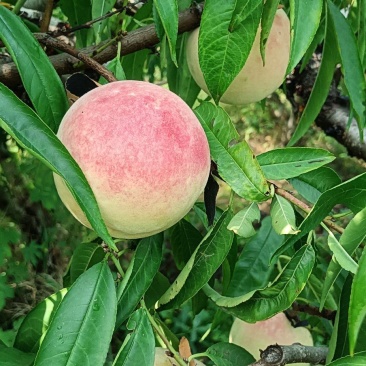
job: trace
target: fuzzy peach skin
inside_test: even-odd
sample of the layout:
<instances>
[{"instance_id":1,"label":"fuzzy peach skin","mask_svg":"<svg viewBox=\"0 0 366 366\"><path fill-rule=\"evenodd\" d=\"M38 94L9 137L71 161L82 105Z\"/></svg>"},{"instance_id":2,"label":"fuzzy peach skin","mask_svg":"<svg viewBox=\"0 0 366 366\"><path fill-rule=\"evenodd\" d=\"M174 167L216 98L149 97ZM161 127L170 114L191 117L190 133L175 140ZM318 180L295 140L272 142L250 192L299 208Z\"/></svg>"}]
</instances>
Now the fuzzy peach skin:
<instances>
[{"instance_id":1,"label":"fuzzy peach skin","mask_svg":"<svg viewBox=\"0 0 366 366\"><path fill-rule=\"evenodd\" d=\"M283 82L289 60L290 52L290 22L285 12L280 8L276 13L273 24L267 42L265 55L265 65L264 67L260 53L260 29L259 27L250 53L245 65L230 85L222 97L220 101L224 103L238 105L246 104L259 101L275 91ZM197 84L208 94L208 89L199 65L198 48L199 27L190 34L187 43L187 60L190 71Z\"/></svg>"},{"instance_id":2,"label":"fuzzy peach skin","mask_svg":"<svg viewBox=\"0 0 366 366\"><path fill-rule=\"evenodd\" d=\"M191 109L176 95L168 90L150 83L138 81L118 81L99 87L89 92L76 101L65 115L60 125L57 135L82 169L93 191L110 234L115 237L128 239L146 237L167 229L187 214L203 190L208 178L210 167L210 155L208 143L203 129ZM85 226L91 227L84 214L66 186L62 178L55 174L54 178L57 190L63 202L73 215Z\"/></svg>"},{"instance_id":3,"label":"fuzzy peach skin","mask_svg":"<svg viewBox=\"0 0 366 366\"><path fill-rule=\"evenodd\" d=\"M160 347L156 347L155 350L155 355L154 366L172 366L177 365L177 362L173 357L169 357L166 352L169 350ZM194 360L195 364L195 366L204 366L204 365L201 361Z\"/></svg>"},{"instance_id":4,"label":"fuzzy peach skin","mask_svg":"<svg viewBox=\"0 0 366 366\"><path fill-rule=\"evenodd\" d=\"M233 343L246 349L258 361L260 357L260 349L265 350L270 345L276 344L283 345L290 345L294 343L300 343L306 346L313 346L313 341L312 336L308 329L301 327L294 328L284 313L280 313L266 320L250 324L236 318L232 326L229 337L229 342ZM303 363L295 363L291 365L299 366L310 365Z\"/></svg>"}]
</instances>

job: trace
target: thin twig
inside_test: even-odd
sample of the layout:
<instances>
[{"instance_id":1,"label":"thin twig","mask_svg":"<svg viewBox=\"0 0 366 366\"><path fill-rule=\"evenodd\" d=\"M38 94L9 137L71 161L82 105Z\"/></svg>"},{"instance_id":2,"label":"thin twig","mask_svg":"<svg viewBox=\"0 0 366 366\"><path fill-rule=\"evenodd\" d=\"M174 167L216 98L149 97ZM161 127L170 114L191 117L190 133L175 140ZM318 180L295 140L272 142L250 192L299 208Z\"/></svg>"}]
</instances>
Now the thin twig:
<instances>
[{"instance_id":1,"label":"thin twig","mask_svg":"<svg viewBox=\"0 0 366 366\"><path fill-rule=\"evenodd\" d=\"M42 18L40 26L40 32L47 32L48 28L49 28L50 22L51 19L54 6L54 0L47 0L44 12Z\"/></svg>"},{"instance_id":2,"label":"thin twig","mask_svg":"<svg viewBox=\"0 0 366 366\"><path fill-rule=\"evenodd\" d=\"M312 209L312 207L311 207L294 196L294 195L287 191L283 189L276 186L275 187L275 193L283 197L308 214ZM327 226L340 234L343 234L344 230L343 228L336 224L332 221L328 219L322 219L323 223Z\"/></svg>"},{"instance_id":3,"label":"thin twig","mask_svg":"<svg viewBox=\"0 0 366 366\"><path fill-rule=\"evenodd\" d=\"M53 37L58 37L62 35L66 35L82 29L87 29L91 28L92 25L98 22L113 16L114 15L120 13L125 10L123 9L125 8L121 8L116 10L107 12L106 14L97 18L91 20L83 24L67 29L62 29L47 33Z\"/></svg>"},{"instance_id":4,"label":"thin twig","mask_svg":"<svg viewBox=\"0 0 366 366\"><path fill-rule=\"evenodd\" d=\"M151 24L130 32L121 39L121 56L133 53L140 50L150 48L159 43L159 39L156 33L155 25ZM70 60L76 63L77 59L71 60L74 58L66 53L50 56L49 58L57 73L61 75L75 72L86 67L82 64L75 65ZM179 14L178 34L183 33L194 29L199 26L200 18L202 7L197 7L186 10ZM16 65L13 61L12 63L0 64L0 81L11 88L17 86L21 81L19 73ZM102 64L114 58L117 52L117 45L115 41L93 59ZM95 50L110 42L107 40L95 46L92 46L79 50L80 53L92 55ZM35 33L34 36L38 39L44 38L44 33Z\"/></svg>"},{"instance_id":5,"label":"thin twig","mask_svg":"<svg viewBox=\"0 0 366 366\"><path fill-rule=\"evenodd\" d=\"M323 309L321 312L317 307L309 305L310 304L301 304L297 302L294 302L291 307L293 311L299 312L303 312L307 314L319 317L333 321L334 321L336 313L336 311L331 310L327 309Z\"/></svg>"},{"instance_id":6,"label":"thin twig","mask_svg":"<svg viewBox=\"0 0 366 366\"><path fill-rule=\"evenodd\" d=\"M144 308L146 312L150 322L155 332L161 339L169 350L173 355L178 364L182 366L187 366L187 365L180 356L178 352L175 350L166 337L164 333L163 333L153 317L150 313L146 306L145 301L142 299L140 302L142 308Z\"/></svg>"},{"instance_id":7,"label":"thin twig","mask_svg":"<svg viewBox=\"0 0 366 366\"><path fill-rule=\"evenodd\" d=\"M68 45L60 40L52 37L47 34L43 34L37 37L38 41L47 46L53 48L63 51L73 56L91 68L96 71L102 76L109 82L113 82L117 80L113 74L102 65L84 53L80 52L80 51L73 48Z\"/></svg>"}]
</instances>

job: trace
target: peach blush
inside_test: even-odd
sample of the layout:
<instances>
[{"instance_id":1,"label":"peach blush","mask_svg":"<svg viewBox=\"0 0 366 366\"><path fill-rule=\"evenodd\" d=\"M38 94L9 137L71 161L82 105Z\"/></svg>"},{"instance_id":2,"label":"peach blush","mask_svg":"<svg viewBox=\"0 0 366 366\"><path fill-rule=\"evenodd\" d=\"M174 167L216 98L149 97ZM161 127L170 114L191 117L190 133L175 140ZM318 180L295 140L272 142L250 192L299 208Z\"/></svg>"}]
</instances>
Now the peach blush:
<instances>
[{"instance_id":1,"label":"peach blush","mask_svg":"<svg viewBox=\"0 0 366 366\"><path fill-rule=\"evenodd\" d=\"M208 142L202 127L193 112L177 95L163 88L146 82L136 81L118 81L99 87L87 93L73 104L62 120L57 135L82 169L93 191L110 234L118 238L140 238L152 235L168 228L185 216L203 190L208 178L210 167L210 156ZM63 202L73 215L85 226L90 227L89 222L71 194L61 177L54 175L57 190Z\"/></svg>"}]
</instances>

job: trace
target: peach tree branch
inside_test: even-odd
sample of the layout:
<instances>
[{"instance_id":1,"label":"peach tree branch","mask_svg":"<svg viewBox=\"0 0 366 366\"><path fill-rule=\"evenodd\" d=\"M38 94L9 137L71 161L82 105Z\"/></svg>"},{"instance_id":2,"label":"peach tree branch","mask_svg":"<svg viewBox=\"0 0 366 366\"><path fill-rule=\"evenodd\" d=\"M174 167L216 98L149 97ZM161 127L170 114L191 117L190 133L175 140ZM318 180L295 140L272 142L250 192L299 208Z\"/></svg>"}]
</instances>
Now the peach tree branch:
<instances>
[{"instance_id":1,"label":"peach tree branch","mask_svg":"<svg viewBox=\"0 0 366 366\"><path fill-rule=\"evenodd\" d=\"M268 347L263 351L261 351L261 356L260 360L251 364L250 366L283 366L288 364L297 363L308 363L316 365L319 364L325 364L327 355L329 351L327 347L320 347L304 346L300 344L296 343L290 346L276 345L272 345Z\"/></svg>"}]
</instances>

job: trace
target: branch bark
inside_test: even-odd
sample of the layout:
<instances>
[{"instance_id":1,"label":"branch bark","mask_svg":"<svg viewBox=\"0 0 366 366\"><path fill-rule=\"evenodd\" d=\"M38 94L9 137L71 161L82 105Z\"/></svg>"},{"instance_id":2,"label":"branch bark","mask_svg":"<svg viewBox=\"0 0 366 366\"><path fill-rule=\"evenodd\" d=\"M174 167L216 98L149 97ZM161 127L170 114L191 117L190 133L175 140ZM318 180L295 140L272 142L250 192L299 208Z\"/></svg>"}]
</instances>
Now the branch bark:
<instances>
[{"instance_id":1,"label":"branch bark","mask_svg":"<svg viewBox=\"0 0 366 366\"><path fill-rule=\"evenodd\" d=\"M352 118L349 128L350 109L348 99L341 95L340 91L337 86L340 78L340 70L337 69L326 101L315 121L316 125L322 129L327 135L334 138L347 149L349 155L366 160L366 139L363 143L360 139L360 135L356 120ZM293 107L295 115L299 116L308 100L314 84L319 68L321 60L321 53L316 53L301 74L298 66L292 74L288 76L286 84L286 94ZM366 135L366 128L363 133Z\"/></svg>"},{"instance_id":2,"label":"branch bark","mask_svg":"<svg viewBox=\"0 0 366 366\"><path fill-rule=\"evenodd\" d=\"M283 366L287 364L298 363L310 363L315 365L320 364L325 364L327 355L329 351L327 347L318 347L304 346L300 344L296 343L289 346L276 345L272 345L268 347L263 351L261 351L261 358L256 362L251 364L251 366Z\"/></svg>"},{"instance_id":3,"label":"branch bark","mask_svg":"<svg viewBox=\"0 0 366 366\"><path fill-rule=\"evenodd\" d=\"M120 40L122 44L121 51L121 55L127 55L146 48L150 48L160 42L155 30L155 26L152 24L130 32ZM80 54L91 55L96 62L102 64L114 58L117 52L117 41L111 44L109 40L98 45L85 48L77 51ZM72 73L85 68L85 65L80 63L78 59L65 53L50 56L50 60L58 74L61 75ZM179 23L178 32L183 33L194 29L199 26L202 7L198 7L189 9L179 14ZM15 63L0 64L0 81L11 88L20 84L21 80ZM44 39L45 33L36 33L35 38ZM108 45L102 52L98 53L96 51L106 45Z\"/></svg>"}]
</instances>

